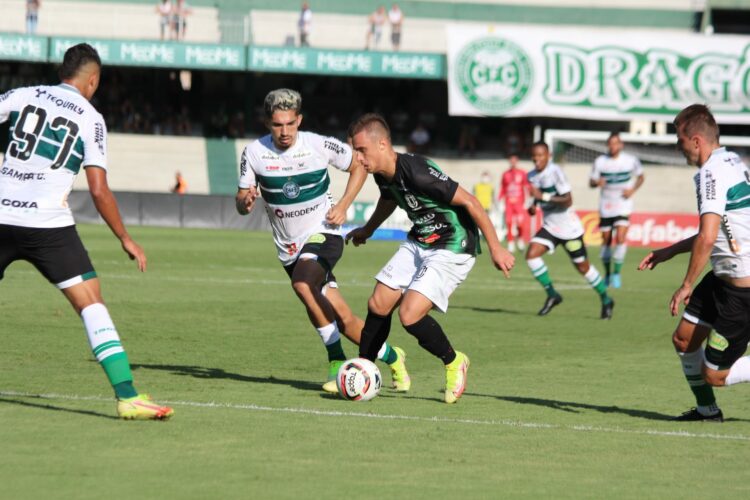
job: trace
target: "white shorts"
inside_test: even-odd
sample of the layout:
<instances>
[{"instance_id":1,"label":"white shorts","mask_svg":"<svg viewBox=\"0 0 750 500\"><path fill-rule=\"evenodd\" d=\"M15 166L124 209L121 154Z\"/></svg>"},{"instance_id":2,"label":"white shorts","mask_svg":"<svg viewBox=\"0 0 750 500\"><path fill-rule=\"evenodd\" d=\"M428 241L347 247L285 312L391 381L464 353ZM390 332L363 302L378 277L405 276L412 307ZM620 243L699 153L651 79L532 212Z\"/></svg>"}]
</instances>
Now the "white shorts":
<instances>
[{"instance_id":1,"label":"white shorts","mask_svg":"<svg viewBox=\"0 0 750 500\"><path fill-rule=\"evenodd\" d=\"M374 278L391 289L414 290L428 298L439 311L447 312L449 297L461 282L466 279L476 260L474 256L465 253L457 254L447 250L424 249L409 239L401 244L398 250L381 271Z\"/></svg>"}]
</instances>

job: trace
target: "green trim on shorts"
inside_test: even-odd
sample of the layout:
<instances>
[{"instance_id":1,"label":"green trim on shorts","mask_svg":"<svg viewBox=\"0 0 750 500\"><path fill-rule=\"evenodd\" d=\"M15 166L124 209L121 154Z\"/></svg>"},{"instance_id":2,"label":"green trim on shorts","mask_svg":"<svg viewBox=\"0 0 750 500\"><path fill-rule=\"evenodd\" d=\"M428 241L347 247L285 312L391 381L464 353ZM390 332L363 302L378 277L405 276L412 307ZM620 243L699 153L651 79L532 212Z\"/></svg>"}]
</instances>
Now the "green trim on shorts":
<instances>
[{"instance_id":1,"label":"green trim on shorts","mask_svg":"<svg viewBox=\"0 0 750 500\"><path fill-rule=\"evenodd\" d=\"M84 273L81 277L83 281L87 281L88 280L97 278L97 276L96 271L89 271L91 272Z\"/></svg>"}]
</instances>

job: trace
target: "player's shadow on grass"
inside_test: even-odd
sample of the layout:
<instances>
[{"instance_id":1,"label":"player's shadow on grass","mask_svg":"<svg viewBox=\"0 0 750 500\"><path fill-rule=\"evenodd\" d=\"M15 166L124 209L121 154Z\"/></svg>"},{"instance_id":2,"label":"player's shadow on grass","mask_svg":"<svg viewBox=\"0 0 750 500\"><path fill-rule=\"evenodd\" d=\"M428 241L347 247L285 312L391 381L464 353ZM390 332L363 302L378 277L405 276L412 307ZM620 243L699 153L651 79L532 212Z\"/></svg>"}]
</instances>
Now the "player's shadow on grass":
<instances>
[{"instance_id":1,"label":"player's shadow on grass","mask_svg":"<svg viewBox=\"0 0 750 500\"><path fill-rule=\"evenodd\" d=\"M37 403L15 399L9 399L4 397L0 397L0 403L13 404L21 406L54 411L72 413L115 420L119 420L117 417L110 415L88 410L66 408L44 403ZM33 396L27 396L24 398L31 397Z\"/></svg>"},{"instance_id":2,"label":"player's shadow on grass","mask_svg":"<svg viewBox=\"0 0 750 500\"><path fill-rule=\"evenodd\" d=\"M472 306L450 305L451 309L464 309L479 312L490 313L516 314L521 315L535 315L530 312L506 309L498 307L482 307Z\"/></svg>"},{"instance_id":3,"label":"player's shadow on grass","mask_svg":"<svg viewBox=\"0 0 750 500\"><path fill-rule=\"evenodd\" d=\"M622 414L637 418L652 420L668 421L673 419L674 415L667 415L656 412L645 410L639 410L614 406L606 406L582 403L536 398L480 394L465 392L466 395L495 398L504 401L514 403L547 407L553 409L571 413L580 413L580 410L593 410L603 413L614 414Z\"/></svg>"},{"instance_id":4,"label":"player's shadow on grass","mask_svg":"<svg viewBox=\"0 0 750 500\"><path fill-rule=\"evenodd\" d=\"M286 385L300 390L321 391L321 384L316 382L276 378L272 376L264 377L231 373L219 368L211 368L189 365L168 365L146 364L132 364L131 369L146 369L167 371L180 376L190 376L195 378L210 379L223 379L254 383Z\"/></svg>"}]
</instances>

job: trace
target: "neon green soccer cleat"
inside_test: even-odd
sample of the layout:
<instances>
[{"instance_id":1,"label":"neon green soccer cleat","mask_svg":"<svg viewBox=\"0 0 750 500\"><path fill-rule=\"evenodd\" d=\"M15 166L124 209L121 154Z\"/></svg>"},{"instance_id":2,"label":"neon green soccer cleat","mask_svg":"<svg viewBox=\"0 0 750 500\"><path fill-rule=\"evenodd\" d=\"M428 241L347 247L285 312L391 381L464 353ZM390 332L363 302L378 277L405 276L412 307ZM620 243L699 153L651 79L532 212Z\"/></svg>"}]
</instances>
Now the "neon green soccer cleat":
<instances>
[{"instance_id":1,"label":"neon green soccer cleat","mask_svg":"<svg viewBox=\"0 0 750 500\"><path fill-rule=\"evenodd\" d=\"M344 361L342 360L334 360L329 362L329 368L327 380L322 386L322 388L325 392L337 394L338 390L336 380L339 368L343 365Z\"/></svg>"},{"instance_id":2,"label":"neon green soccer cleat","mask_svg":"<svg viewBox=\"0 0 750 500\"><path fill-rule=\"evenodd\" d=\"M446 379L445 402L449 404L453 404L460 398L464 391L466 386L467 373L470 363L469 358L463 353L456 351L456 359L446 366Z\"/></svg>"},{"instance_id":3,"label":"neon green soccer cleat","mask_svg":"<svg viewBox=\"0 0 750 500\"><path fill-rule=\"evenodd\" d=\"M405 365L406 354L402 348L398 347L393 347L393 350L397 353L398 357L396 361L389 365L392 377L392 388L398 392L406 392L410 389L411 381Z\"/></svg>"},{"instance_id":4,"label":"neon green soccer cleat","mask_svg":"<svg viewBox=\"0 0 750 500\"><path fill-rule=\"evenodd\" d=\"M128 420L162 420L170 418L174 413L173 409L167 406L162 406L152 401L149 395L142 394L131 398L118 400L117 407L118 414L120 418Z\"/></svg>"}]
</instances>

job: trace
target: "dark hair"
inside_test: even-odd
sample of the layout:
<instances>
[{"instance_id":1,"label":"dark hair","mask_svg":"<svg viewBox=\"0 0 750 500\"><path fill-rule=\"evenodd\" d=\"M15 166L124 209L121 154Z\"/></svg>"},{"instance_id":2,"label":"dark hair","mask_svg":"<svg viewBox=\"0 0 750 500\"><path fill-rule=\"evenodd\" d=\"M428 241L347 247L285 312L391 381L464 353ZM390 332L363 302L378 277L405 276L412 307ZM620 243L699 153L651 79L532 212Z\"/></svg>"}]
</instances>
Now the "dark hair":
<instances>
[{"instance_id":1,"label":"dark hair","mask_svg":"<svg viewBox=\"0 0 750 500\"><path fill-rule=\"evenodd\" d=\"M549 152L549 146L543 141L537 141L532 145L532 149L535 147L543 147L545 150Z\"/></svg>"},{"instance_id":2,"label":"dark hair","mask_svg":"<svg viewBox=\"0 0 750 500\"><path fill-rule=\"evenodd\" d=\"M708 106L701 104L693 104L683 109L675 118L673 123L678 132L682 129L687 136L700 135L706 139L719 142L719 128Z\"/></svg>"},{"instance_id":3,"label":"dark hair","mask_svg":"<svg viewBox=\"0 0 750 500\"><path fill-rule=\"evenodd\" d=\"M90 45L86 43L80 43L67 49L64 55L63 61L58 70L58 75L61 80L67 80L73 78L83 66L91 62L95 63L101 68L101 60L96 50Z\"/></svg>"},{"instance_id":4,"label":"dark hair","mask_svg":"<svg viewBox=\"0 0 750 500\"><path fill-rule=\"evenodd\" d=\"M611 132L607 139L607 141L608 143L611 139L616 138L620 139L620 132L614 131L612 132Z\"/></svg>"},{"instance_id":5,"label":"dark hair","mask_svg":"<svg viewBox=\"0 0 750 500\"><path fill-rule=\"evenodd\" d=\"M363 130L367 129L369 133L372 132L374 127L381 128L385 133L386 138L390 141L391 137L390 129L384 117L377 113L368 113L353 121L349 127L348 134L350 138L352 138Z\"/></svg>"}]
</instances>

